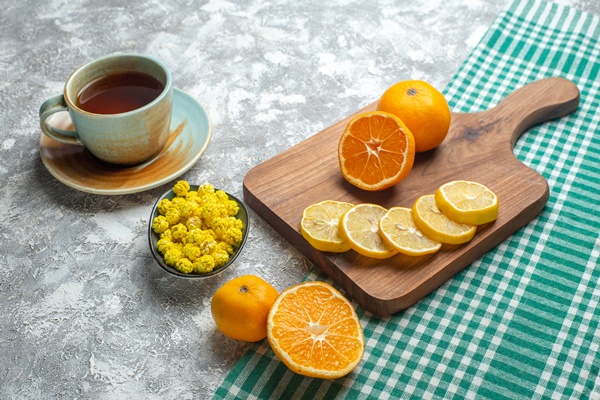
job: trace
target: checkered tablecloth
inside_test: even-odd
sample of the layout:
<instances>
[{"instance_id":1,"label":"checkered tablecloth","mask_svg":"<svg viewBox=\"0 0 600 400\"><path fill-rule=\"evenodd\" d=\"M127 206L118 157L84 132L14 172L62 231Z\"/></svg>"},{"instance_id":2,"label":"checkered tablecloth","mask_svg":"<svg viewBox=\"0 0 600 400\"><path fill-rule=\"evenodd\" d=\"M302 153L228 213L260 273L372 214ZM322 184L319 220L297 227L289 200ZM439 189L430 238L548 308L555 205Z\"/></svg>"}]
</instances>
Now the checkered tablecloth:
<instances>
[{"instance_id":1,"label":"checkered tablecloth","mask_svg":"<svg viewBox=\"0 0 600 400\"><path fill-rule=\"evenodd\" d=\"M500 14L444 91L454 112L474 112L491 108L512 91L530 82L548 77L559 76L572 80L581 90L580 108L571 115L533 128L518 139L514 152L517 157L545 177L550 187L550 197L545 208L537 218L420 302L390 318L380 319L358 308L366 339L365 359L349 376L331 381L308 378L292 373L275 357L266 340L251 348L234 367L216 392L215 398L295 398L300 399L361 398L490 398L495 399L600 398L600 33L600 18L571 8L539 0L516 0ZM328 280L317 269L305 278L309 280Z\"/></svg>"}]
</instances>

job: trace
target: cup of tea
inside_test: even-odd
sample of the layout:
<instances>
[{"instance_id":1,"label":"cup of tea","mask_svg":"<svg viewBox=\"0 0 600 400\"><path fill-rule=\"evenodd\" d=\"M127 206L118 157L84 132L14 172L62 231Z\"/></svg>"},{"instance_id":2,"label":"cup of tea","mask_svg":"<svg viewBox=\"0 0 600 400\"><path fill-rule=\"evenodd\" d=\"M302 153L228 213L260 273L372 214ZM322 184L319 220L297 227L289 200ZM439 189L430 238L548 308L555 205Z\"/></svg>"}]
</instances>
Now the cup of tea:
<instances>
[{"instance_id":1,"label":"cup of tea","mask_svg":"<svg viewBox=\"0 0 600 400\"><path fill-rule=\"evenodd\" d=\"M134 165L150 159L163 149L169 137L173 96L171 73L161 61L146 55L119 53L105 56L87 63L75 70L66 81L63 94L50 98L43 103L39 111L41 131L51 138L60 142L85 146L96 158L107 163L119 165ZM52 126L50 118L53 114L67 110L73 123L74 130L65 130Z\"/></svg>"}]
</instances>

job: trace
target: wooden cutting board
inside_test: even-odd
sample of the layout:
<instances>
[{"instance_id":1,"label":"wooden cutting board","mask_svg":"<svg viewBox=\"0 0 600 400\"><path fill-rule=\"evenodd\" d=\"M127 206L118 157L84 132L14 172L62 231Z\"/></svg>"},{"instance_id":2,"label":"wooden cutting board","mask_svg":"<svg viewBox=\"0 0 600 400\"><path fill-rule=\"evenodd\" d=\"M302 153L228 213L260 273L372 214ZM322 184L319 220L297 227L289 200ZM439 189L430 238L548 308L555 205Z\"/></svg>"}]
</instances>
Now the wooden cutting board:
<instances>
[{"instance_id":1,"label":"wooden cutting board","mask_svg":"<svg viewBox=\"0 0 600 400\"><path fill-rule=\"evenodd\" d=\"M408 177L394 187L378 192L363 191L347 183L340 173L337 152L339 138L352 115L293 147L251 169L244 178L244 199L251 208L345 290L350 296L371 313L380 316L393 314L414 304L532 220L543 208L549 196L548 184L542 176L519 161L513 154L514 144L522 133L536 124L569 114L578 108L579 91L575 84L563 78L550 78L526 85L508 96L494 108L479 113L453 113L449 133L442 145L431 151L417 154L414 166ZM366 258L351 250L341 254L323 253L311 247L300 234L300 223L303 210L311 204L328 199L358 204L367 202L379 204L387 208L394 206L410 207L419 196L434 192L442 184L452 180L470 180L484 184L497 194L499 201L499 215L496 221L479 227L473 240L463 245L443 245L441 250L432 255L413 257L400 254L385 260ZM358 112L372 111L377 105L373 103Z\"/></svg>"}]
</instances>

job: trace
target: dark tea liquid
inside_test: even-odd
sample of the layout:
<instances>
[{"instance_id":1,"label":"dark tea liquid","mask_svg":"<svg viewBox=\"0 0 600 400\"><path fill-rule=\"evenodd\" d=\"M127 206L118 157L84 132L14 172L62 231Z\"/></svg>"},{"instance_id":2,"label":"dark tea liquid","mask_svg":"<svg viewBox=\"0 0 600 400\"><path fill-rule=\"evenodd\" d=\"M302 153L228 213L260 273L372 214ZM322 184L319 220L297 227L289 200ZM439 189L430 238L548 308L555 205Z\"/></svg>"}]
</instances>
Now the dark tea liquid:
<instances>
[{"instance_id":1,"label":"dark tea liquid","mask_svg":"<svg viewBox=\"0 0 600 400\"><path fill-rule=\"evenodd\" d=\"M139 72L129 71L105 76L95 80L86 85L80 92L77 99L77 106L87 112L99 114L118 114L134 110L144 106L158 97L165 88L160 81L150 75Z\"/></svg>"}]
</instances>

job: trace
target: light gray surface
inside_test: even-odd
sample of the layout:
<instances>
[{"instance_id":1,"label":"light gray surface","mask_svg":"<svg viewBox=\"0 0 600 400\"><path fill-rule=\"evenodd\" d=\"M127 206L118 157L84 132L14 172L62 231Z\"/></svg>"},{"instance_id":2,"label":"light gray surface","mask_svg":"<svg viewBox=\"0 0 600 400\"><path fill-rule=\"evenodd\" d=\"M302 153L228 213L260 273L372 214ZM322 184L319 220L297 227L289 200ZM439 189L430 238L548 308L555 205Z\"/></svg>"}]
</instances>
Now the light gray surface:
<instances>
[{"instance_id":1,"label":"light gray surface","mask_svg":"<svg viewBox=\"0 0 600 400\"><path fill-rule=\"evenodd\" d=\"M176 279L163 273L150 256L146 235L148 218L154 202L171 184L138 194L121 196L99 196L78 192L58 182L47 172L40 159L38 108L45 99L60 93L69 72L86 61L116 51L146 53L162 59L172 71L175 86L196 98L211 113L214 137L202 159L182 177L193 183L209 182L241 198L243 177L249 169L325 128L376 99L390 85L402 79L425 79L442 90L500 11L509 1L460 0L350 1L126 1L24 1L0 0L0 107L3 125L0 129L0 318L0 398L209 398L249 345L225 338L217 332L210 313L210 299L217 288L232 277L250 273L262 276L280 290L298 282L311 266L306 259L251 211L251 232L247 246L232 268L211 280L192 282ZM600 14L599 1L564 0L559 3Z\"/></svg>"}]
</instances>

